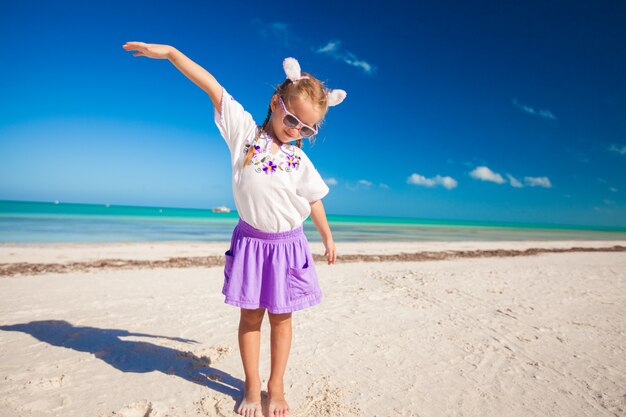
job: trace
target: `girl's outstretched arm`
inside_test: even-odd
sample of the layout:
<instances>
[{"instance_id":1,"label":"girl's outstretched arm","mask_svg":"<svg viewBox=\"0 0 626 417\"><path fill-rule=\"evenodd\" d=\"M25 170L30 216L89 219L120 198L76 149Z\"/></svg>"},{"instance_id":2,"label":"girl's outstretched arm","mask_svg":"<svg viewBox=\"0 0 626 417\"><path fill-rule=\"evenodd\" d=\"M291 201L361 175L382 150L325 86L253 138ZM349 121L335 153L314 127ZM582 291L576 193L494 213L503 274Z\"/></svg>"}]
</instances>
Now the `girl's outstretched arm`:
<instances>
[{"instance_id":1,"label":"girl's outstretched arm","mask_svg":"<svg viewBox=\"0 0 626 417\"><path fill-rule=\"evenodd\" d=\"M326 256L328 264L334 264L336 261L336 248L326 216L323 204L320 199L310 203L311 209L310 216L321 237L326 250L324 256Z\"/></svg>"},{"instance_id":2,"label":"girl's outstretched arm","mask_svg":"<svg viewBox=\"0 0 626 417\"><path fill-rule=\"evenodd\" d=\"M145 56L157 59L167 59L192 81L207 93L210 97L215 108L219 111L222 97L222 87L210 73L172 46L157 44L149 44L141 42L128 42L121 47L128 51L138 50L133 56Z\"/></svg>"}]
</instances>

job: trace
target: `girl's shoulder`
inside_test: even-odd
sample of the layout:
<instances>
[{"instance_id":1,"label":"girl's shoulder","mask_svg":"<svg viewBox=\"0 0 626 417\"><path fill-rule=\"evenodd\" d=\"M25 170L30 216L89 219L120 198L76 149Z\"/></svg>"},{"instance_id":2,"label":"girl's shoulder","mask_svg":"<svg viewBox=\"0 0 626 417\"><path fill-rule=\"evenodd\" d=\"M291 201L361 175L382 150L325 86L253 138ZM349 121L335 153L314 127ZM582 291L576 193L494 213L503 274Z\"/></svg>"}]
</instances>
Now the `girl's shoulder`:
<instances>
[{"instance_id":1,"label":"girl's shoulder","mask_svg":"<svg viewBox=\"0 0 626 417\"><path fill-rule=\"evenodd\" d=\"M290 144L288 148L294 155L301 158L306 158L308 161L308 158L306 154L303 149L298 147L294 144Z\"/></svg>"}]
</instances>

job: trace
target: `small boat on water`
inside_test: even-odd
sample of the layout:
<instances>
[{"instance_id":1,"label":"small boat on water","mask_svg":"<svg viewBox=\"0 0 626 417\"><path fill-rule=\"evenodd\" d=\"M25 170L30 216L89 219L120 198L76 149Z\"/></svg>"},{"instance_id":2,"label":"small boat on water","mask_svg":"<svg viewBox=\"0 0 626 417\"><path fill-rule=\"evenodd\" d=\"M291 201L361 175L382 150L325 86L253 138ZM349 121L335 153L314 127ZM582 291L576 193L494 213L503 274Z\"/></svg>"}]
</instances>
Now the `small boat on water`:
<instances>
[{"instance_id":1,"label":"small boat on water","mask_svg":"<svg viewBox=\"0 0 626 417\"><path fill-rule=\"evenodd\" d=\"M231 209L227 207L222 205L223 206L219 206L212 209L212 212L221 212L228 213L232 210Z\"/></svg>"}]
</instances>

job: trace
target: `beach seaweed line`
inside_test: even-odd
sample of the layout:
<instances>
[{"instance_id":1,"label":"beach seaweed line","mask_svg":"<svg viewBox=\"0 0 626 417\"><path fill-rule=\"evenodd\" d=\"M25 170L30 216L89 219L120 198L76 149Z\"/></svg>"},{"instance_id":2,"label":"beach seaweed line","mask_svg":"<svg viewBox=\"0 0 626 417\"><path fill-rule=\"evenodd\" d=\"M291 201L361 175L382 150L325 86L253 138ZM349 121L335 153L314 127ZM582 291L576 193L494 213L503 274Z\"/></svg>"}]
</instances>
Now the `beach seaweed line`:
<instances>
[{"instance_id":1,"label":"beach seaweed line","mask_svg":"<svg viewBox=\"0 0 626 417\"><path fill-rule=\"evenodd\" d=\"M215 267L224 265L224 256L203 256L201 257L176 257L163 260L139 260L107 259L92 261L61 263L32 263L28 262L6 263L0 263L0 277L39 275L49 273L61 273L107 269L105 270L141 269ZM436 251L429 251L409 253L385 254L354 254L338 255L336 261L341 262L407 262L443 260L466 258L505 257L530 256L547 253L586 252L626 252L626 246L615 245L617 246L596 248L588 247L554 248L531 248L523 250L512 250L508 249L486 250ZM316 254L313 261L322 263L327 260L325 256Z\"/></svg>"}]
</instances>

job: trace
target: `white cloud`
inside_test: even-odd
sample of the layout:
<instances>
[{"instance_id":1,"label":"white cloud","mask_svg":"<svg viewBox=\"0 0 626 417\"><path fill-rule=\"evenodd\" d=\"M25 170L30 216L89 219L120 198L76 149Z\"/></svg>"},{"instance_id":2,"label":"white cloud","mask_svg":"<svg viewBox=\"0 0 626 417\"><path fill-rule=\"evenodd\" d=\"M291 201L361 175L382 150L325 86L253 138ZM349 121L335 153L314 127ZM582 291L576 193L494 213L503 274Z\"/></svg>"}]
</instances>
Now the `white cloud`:
<instances>
[{"instance_id":1,"label":"white cloud","mask_svg":"<svg viewBox=\"0 0 626 417\"><path fill-rule=\"evenodd\" d=\"M610 187L609 190L613 192L618 192L618 189L614 187Z\"/></svg>"},{"instance_id":2,"label":"white cloud","mask_svg":"<svg viewBox=\"0 0 626 417\"><path fill-rule=\"evenodd\" d=\"M342 51L340 45L341 41L337 40L333 40L328 42L325 46L315 49L315 52L328 55L339 61L358 68L362 69L365 73L370 74L374 73L377 69L376 67L365 61L356 57L351 51Z\"/></svg>"},{"instance_id":3,"label":"white cloud","mask_svg":"<svg viewBox=\"0 0 626 417\"><path fill-rule=\"evenodd\" d=\"M384 183L380 183L379 185L381 188L388 189L389 187L388 185Z\"/></svg>"},{"instance_id":4,"label":"white cloud","mask_svg":"<svg viewBox=\"0 0 626 417\"><path fill-rule=\"evenodd\" d=\"M540 186L546 188L551 188L552 186L550 181L549 178L545 177L530 177L526 176L524 180L525 180L525 184L532 187L536 186Z\"/></svg>"},{"instance_id":5,"label":"white cloud","mask_svg":"<svg viewBox=\"0 0 626 417\"><path fill-rule=\"evenodd\" d=\"M346 188L352 191L356 191L366 189L370 189L370 188L373 184L372 182L365 179L361 179L355 182L344 181L343 183Z\"/></svg>"},{"instance_id":6,"label":"white cloud","mask_svg":"<svg viewBox=\"0 0 626 417\"><path fill-rule=\"evenodd\" d=\"M612 200L605 199L603 200L604 206L593 206L592 209L601 214L607 215L611 215L620 214L626 209L626 204L619 204Z\"/></svg>"},{"instance_id":7,"label":"white cloud","mask_svg":"<svg viewBox=\"0 0 626 417\"><path fill-rule=\"evenodd\" d=\"M443 177L438 175L432 178L427 178L424 176L414 173L407 179L407 183L411 184L424 186L428 187L432 187L440 185L448 189L452 189L458 186L458 182L451 177L447 176Z\"/></svg>"},{"instance_id":8,"label":"white cloud","mask_svg":"<svg viewBox=\"0 0 626 417\"><path fill-rule=\"evenodd\" d=\"M290 28L289 24L282 22L275 22L267 23L258 18L252 19L252 23L257 29L260 34L266 39L270 38L283 44L284 47L289 48L295 43L299 43L299 41Z\"/></svg>"},{"instance_id":9,"label":"white cloud","mask_svg":"<svg viewBox=\"0 0 626 417\"><path fill-rule=\"evenodd\" d=\"M269 28L277 34L283 35L288 34L289 30L288 28L288 24L280 22L274 22L269 25Z\"/></svg>"},{"instance_id":10,"label":"white cloud","mask_svg":"<svg viewBox=\"0 0 626 417\"><path fill-rule=\"evenodd\" d=\"M523 184L514 177L508 173L506 174L512 187L519 188L523 188Z\"/></svg>"},{"instance_id":11,"label":"white cloud","mask_svg":"<svg viewBox=\"0 0 626 417\"><path fill-rule=\"evenodd\" d=\"M325 47L320 48L315 52L322 53L332 53L338 50L339 46L339 42L337 42L329 41Z\"/></svg>"},{"instance_id":12,"label":"white cloud","mask_svg":"<svg viewBox=\"0 0 626 417\"><path fill-rule=\"evenodd\" d=\"M526 185L531 187L538 186L551 189L552 185L548 177L530 177L528 176L524 177L524 184L512 175L507 173L506 175L511 186L515 188L522 188ZM494 182L500 184L507 182L499 173L494 172L486 166L479 166L469 173L472 178L484 181Z\"/></svg>"},{"instance_id":13,"label":"white cloud","mask_svg":"<svg viewBox=\"0 0 626 417\"><path fill-rule=\"evenodd\" d=\"M263 38L272 40L280 43L287 48L298 48L305 43L302 39L297 36L291 28L290 24L278 21L272 22L266 22L258 18L254 18L251 22L258 32ZM314 52L327 55L338 61L342 62L351 66L359 68L368 74L372 74L377 71L377 67L364 60L360 59L353 53L341 48L341 41L337 40L332 40L322 47L316 48L311 48Z\"/></svg>"},{"instance_id":14,"label":"white cloud","mask_svg":"<svg viewBox=\"0 0 626 417\"><path fill-rule=\"evenodd\" d=\"M553 120L557 119L555 115L549 110L537 110L527 105L520 103L514 98L513 103L517 108L523 111L528 114L546 119Z\"/></svg>"},{"instance_id":15,"label":"white cloud","mask_svg":"<svg viewBox=\"0 0 626 417\"><path fill-rule=\"evenodd\" d=\"M618 145L612 144L610 148L609 149L610 151L618 153L623 155L626 154L626 145Z\"/></svg>"},{"instance_id":16,"label":"white cloud","mask_svg":"<svg viewBox=\"0 0 626 417\"><path fill-rule=\"evenodd\" d=\"M500 184L504 183L506 182L500 174L492 171L486 166L479 166L469 173L472 178L484 181L494 182Z\"/></svg>"},{"instance_id":17,"label":"white cloud","mask_svg":"<svg viewBox=\"0 0 626 417\"><path fill-rule=\"evenodd\" d=\"M338 181L334 178L326 178L324 180L327 185L332 186L337 185Z\"/></svg>"}]
</instances>

